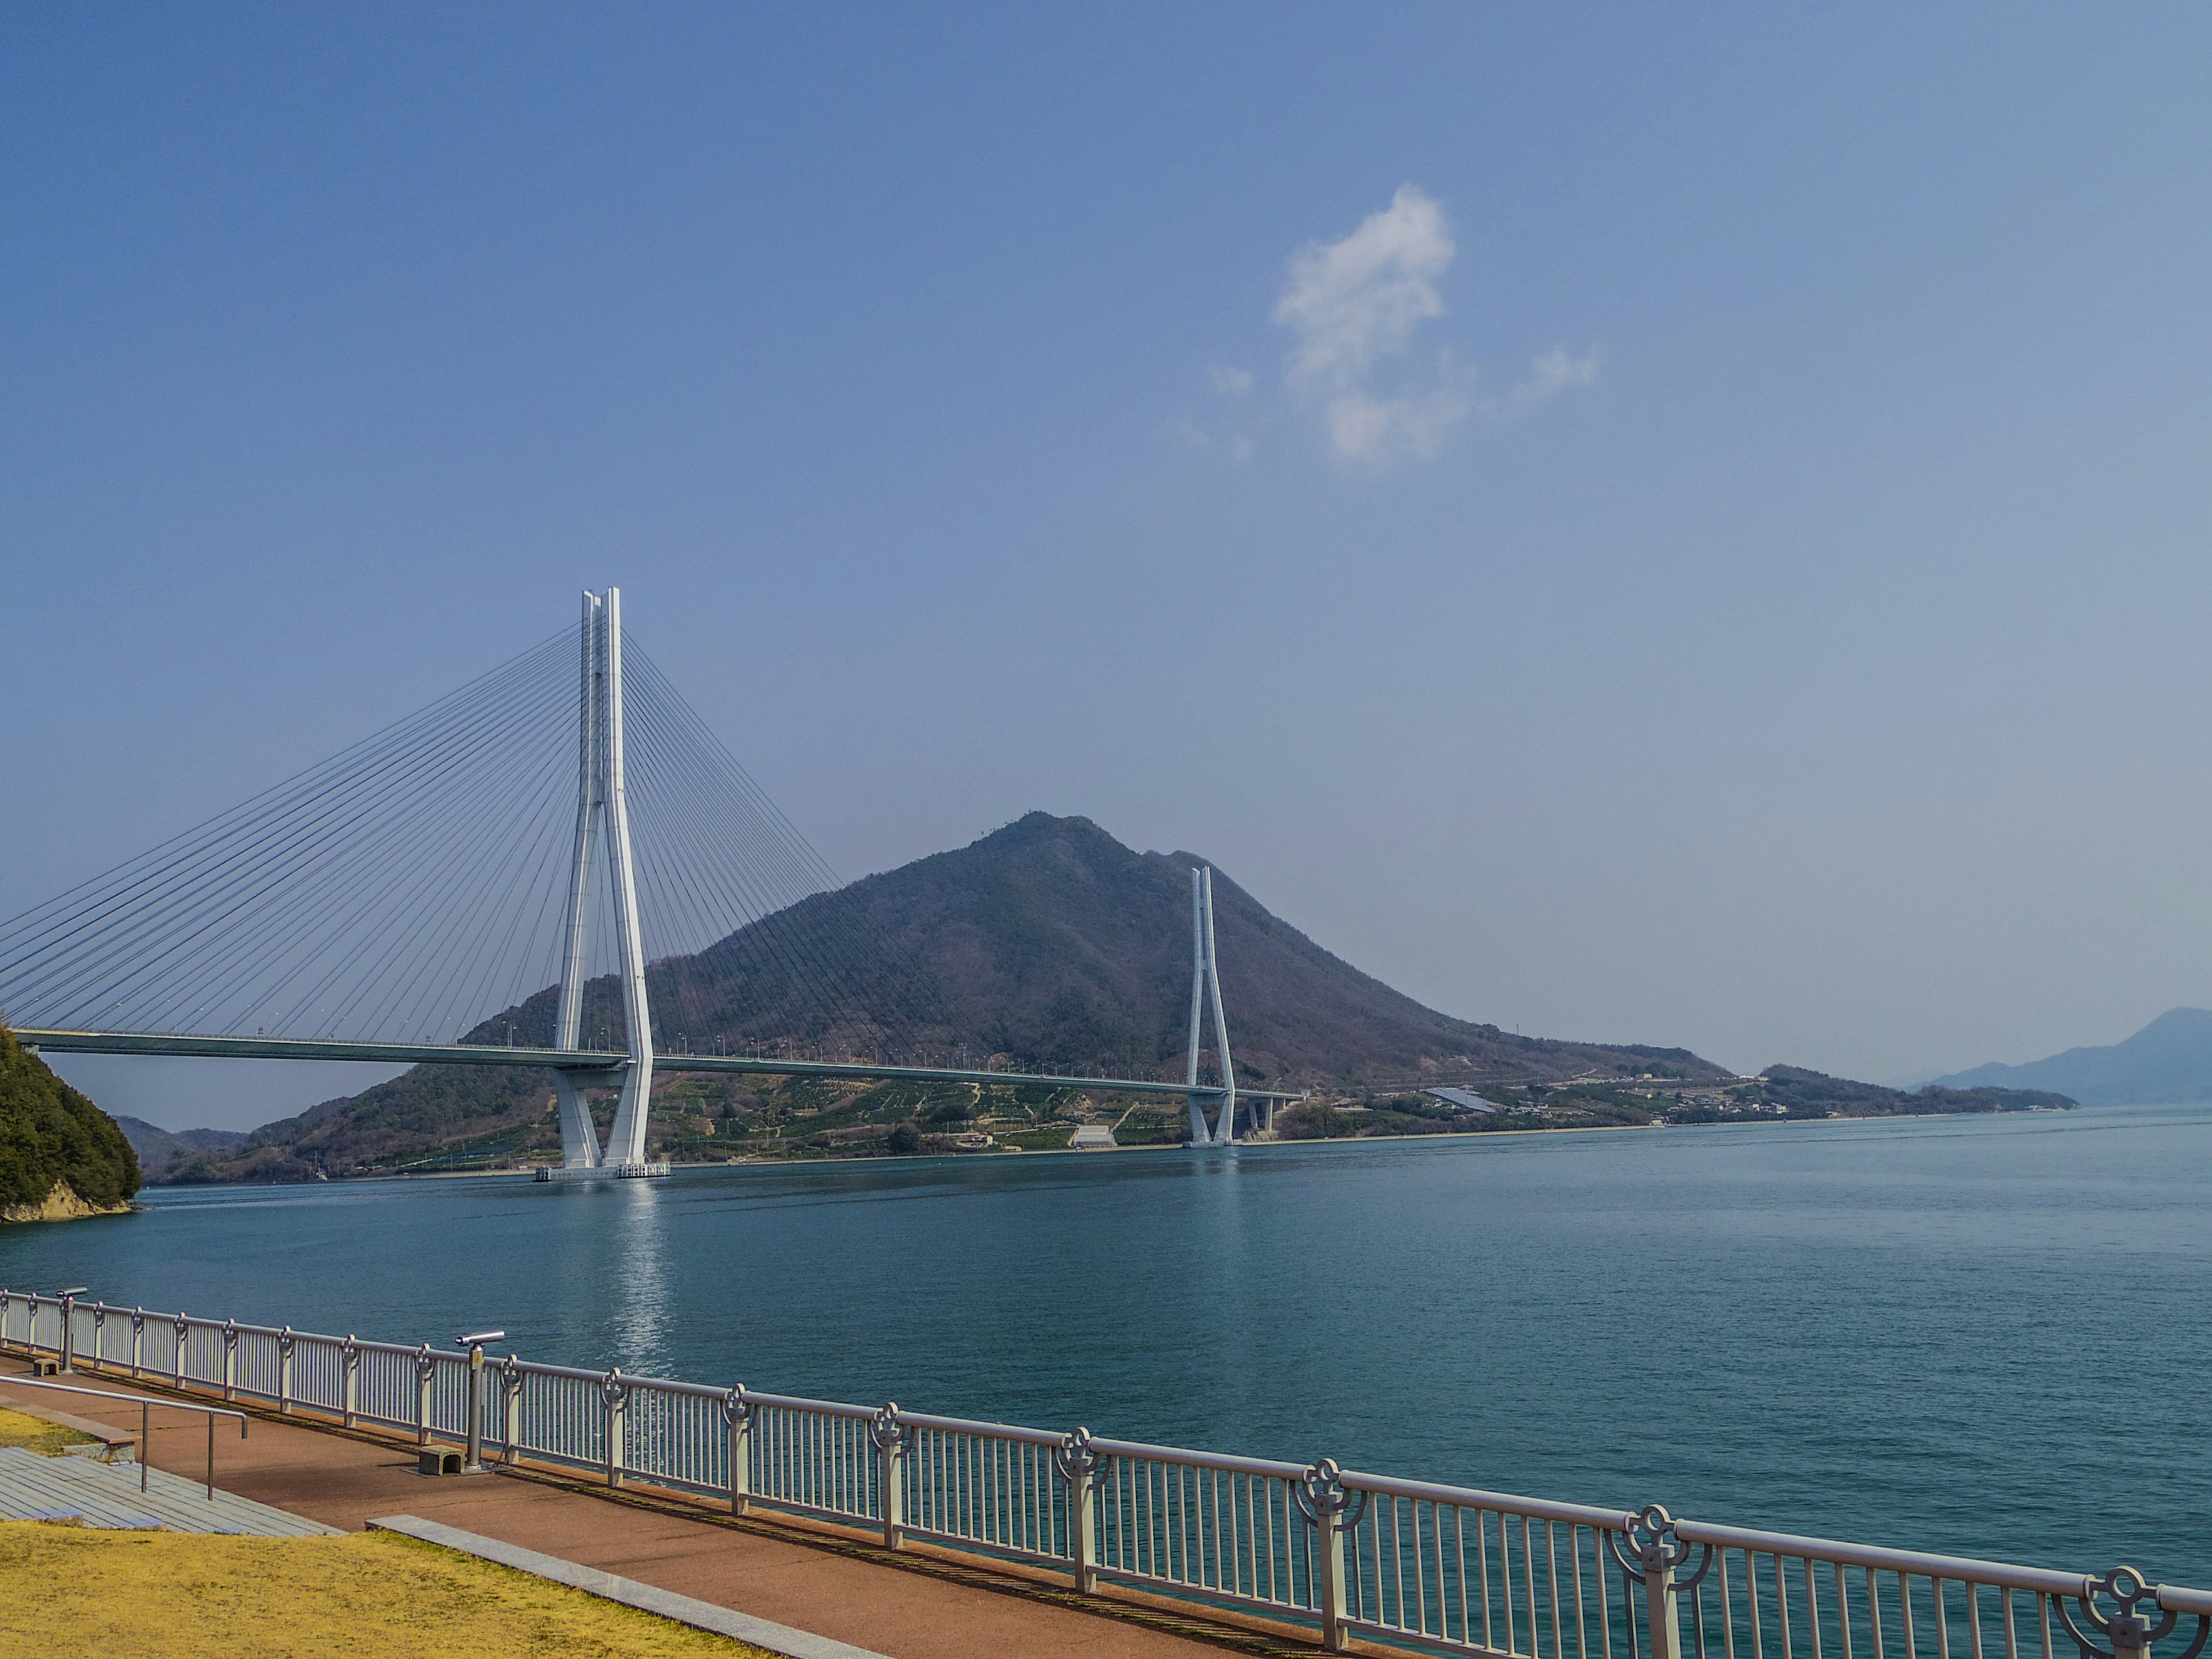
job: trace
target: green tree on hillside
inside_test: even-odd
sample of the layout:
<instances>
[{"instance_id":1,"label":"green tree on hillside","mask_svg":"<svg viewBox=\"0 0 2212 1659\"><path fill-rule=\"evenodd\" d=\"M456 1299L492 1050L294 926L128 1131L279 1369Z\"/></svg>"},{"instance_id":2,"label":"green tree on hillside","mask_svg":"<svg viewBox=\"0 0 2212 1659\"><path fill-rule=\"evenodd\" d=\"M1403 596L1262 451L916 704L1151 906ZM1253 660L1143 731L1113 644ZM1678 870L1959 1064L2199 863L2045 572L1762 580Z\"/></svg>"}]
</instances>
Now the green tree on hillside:
<instances>
[{"instance_id":1,"label":"green tree on hillside","mask_svg":"<svg viewBox=\"0 0 2212 1659\"><path fill-rule=\"evenodd\" d=\"M37 1204L46 1199L58 1182L66 1183L81 1199L95 1206L111 1207L129 1200L137 1190L142 1178L136 1155L116 1123L91 1101L60 1080L35 1054L25 1051L8 1028L0 1025L0 1205Z\"/></svg>"}]
</instances>

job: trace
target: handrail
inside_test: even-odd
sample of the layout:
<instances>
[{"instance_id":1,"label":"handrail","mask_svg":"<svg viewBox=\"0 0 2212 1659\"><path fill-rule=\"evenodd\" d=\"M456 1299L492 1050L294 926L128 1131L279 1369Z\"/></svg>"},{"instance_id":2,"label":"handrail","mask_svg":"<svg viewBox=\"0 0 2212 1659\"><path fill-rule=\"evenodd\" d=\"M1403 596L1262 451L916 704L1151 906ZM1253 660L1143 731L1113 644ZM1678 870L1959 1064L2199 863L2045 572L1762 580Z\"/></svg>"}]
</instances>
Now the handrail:
<instances>
[{"instance_id":1,"label":"handrail","mask_svg":"<svg viewBox=\"0 0 2212 1659\"><path fill-rule=\"evenodd\" d=\"M1339 1478L1347 1489L1461 1508L1483 1510L1619 1532L1626 1530L1637 1518L1632 1512L1435 1483L1412 1481L1346 1469Z\"/></svg>"},{"instance_id":2,"label":"handrail","mask_svg":"<svg viewBox=\"0 0 2212 1659\"><path fill-rule=\"evenodd\" d=\"M902 1409L896 1413L899 1425L939 1432L984 1436L1028 1444L1058 1447L1067 1437L1056 1431L912 1412ZM757 1399L762 1396L748 1395L749 1398Z\"/></svg>"},{"instance_id":3,"label":"handrail","mask_svg":"<svg viewBox=\"0 0 2212 1659\"><path fill-rule=\"evenodd\" d=\"M1673 1525L1677 1536L1688 1541L1802 1559L1813 1559L1922 1577L1977 1583L1996 1587L2072 1598L2082 1597L2092 1581L2087 1577L1976 1559L1857 1545L1850 1542L1677 1519Z\"/></svg>"},{"instance_id":4,"label":"handrail","mask_svg":"<svg viewBox=\"0 0 2212 1659\"><path fill-rule=\"evenodd\" d=\"M250 1420L246 1413L224 1408L108 1390L11 1376L0 1378L0 1388L25 1387L140 1404L142 1410L142 1426L138 1449L142 1492L147 1492L150 1449L149 1439L150 1409L155 1407L202 1413L208 1418L208 1444L205 1482L210 1503L214 1499L214 1419L218 1416L232 1417L239 1421L241 1441L247 1437Z\"/></svg>"},{"instance_id":5,"label":"handrail","mask_svg":"<svg viewBox=\"0 0 2212 1659\"><path fill-rule=\"evenodd\" d=\"M1310 1473L1308 1466L1291 1462L1172 1448L1152 1443L1093 1437L1088 1443L1094 1450L1107 1455L1175 1462L1226 1473L1297 1480Z\"/></svg>"}]
</instances>

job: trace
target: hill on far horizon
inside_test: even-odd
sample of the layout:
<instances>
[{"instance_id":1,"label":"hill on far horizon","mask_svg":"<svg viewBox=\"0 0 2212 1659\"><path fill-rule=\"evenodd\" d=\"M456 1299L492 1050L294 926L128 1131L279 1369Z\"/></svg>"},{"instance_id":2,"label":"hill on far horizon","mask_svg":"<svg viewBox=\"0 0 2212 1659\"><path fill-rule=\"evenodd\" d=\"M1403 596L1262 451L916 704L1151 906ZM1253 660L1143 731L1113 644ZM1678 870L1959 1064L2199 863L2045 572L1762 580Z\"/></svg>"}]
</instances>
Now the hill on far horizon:
<instances>
[{"instance_id":1,"label":"hill on far horizon","mask_svg":"<svg viewBox=\"0 0 2212 1659\"><path fill-rule=\"evenodd\" d=\"M248 1137L246 1132L203 1128L171 1132L143 1119L122 1114L112 1114L114 1121L136 1153L145 1181L158 1182L172 1164L210 1152L224 1152L241 1145Z\"/></svg>"},{"instance_id":2,"label":"hill on far horizon","mask_svg":"<svg viewBox=\"0 0 2212 1659\"><path fill-rule=\"evenodd\" d=\"M2151 1104L2212 1100L2212 1011L2179 1006L2166 1012L2133 1035L2113 1045L2075 1048L2041 1060L2014 1065L1993 1062L1934 1080L1930 1086L1967 1089L1992 1086L2053 1091L2071 1096L2087 1105Z\"/></svg>"}]
</instances>

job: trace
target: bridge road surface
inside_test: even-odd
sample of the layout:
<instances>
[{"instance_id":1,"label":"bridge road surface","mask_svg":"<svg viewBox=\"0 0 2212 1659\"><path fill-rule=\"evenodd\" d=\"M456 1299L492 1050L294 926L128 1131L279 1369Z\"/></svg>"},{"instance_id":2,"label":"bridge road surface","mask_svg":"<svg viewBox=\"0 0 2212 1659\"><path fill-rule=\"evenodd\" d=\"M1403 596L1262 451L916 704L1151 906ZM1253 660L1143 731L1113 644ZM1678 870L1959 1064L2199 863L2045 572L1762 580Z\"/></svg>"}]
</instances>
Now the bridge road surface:
<instances>
[{"instance_id":1,"label":"bridge road surface","mask_svg":"<svg viewBox=\"0 0 2212 1659\"><path fill-rule=\"evenodd\" d=\"M215 1450L217 1487L351 1532L372 1517L408 1513L901 1659L1016 1659L1065 1654L1080 1659L1219 1659L1227 1648L1127 1621L811 1547L806 1545L500 1474L423 1478L410 1445L371 1443L256 1414L248 1438L238 1440L234 1425L220 1425ZM205 1468L204 1419L156 1410L150 1435L152 1467L197 1477ZM70 1404L80 1416L136 1432L139 1407L73 1395ZM11 1358L0 1378L0 1402L50 1405L55 1396L6 1389L7 1377L22 1373ZM1316 1651L1305 1644L1271 1643L1248 1636L1230 1644L1249 1651ZM125 1390L131 1384L86 1373L71 1379L82 1386Z\"/></svg>"}]
</instances>

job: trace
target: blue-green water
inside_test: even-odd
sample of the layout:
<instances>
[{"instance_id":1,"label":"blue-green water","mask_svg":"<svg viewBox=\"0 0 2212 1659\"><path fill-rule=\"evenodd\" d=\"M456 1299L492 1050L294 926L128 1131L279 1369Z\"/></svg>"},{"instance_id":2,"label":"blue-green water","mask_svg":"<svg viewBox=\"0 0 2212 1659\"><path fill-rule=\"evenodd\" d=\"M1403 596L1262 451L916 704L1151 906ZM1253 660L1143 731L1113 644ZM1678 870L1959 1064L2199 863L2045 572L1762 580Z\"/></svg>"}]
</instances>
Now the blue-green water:
<instances>
[{"instance_id":1,"label":"blue-green water","mask_svg":"<svg viewBox=\"0 0 2212 1659\"><path fill-rule=\"evenodd\" d=\"M2212 1583L2212 1545L2201 1522L2212 1492L2212 1106L2014 1116L1480 1138L1437 1141L706 1170L659 1182L554 1188L505 1179L153 1194L132 1218L0 1231L0 1283L27 1289L82 1283L112 1301L412 1342L503 1324L526 1357L836 1398L1306 1460L1621 1506L1663 1501L1679 1515L2096 1571L2123 1559L2168 1582Z\"/></svg>"}]
</instances>

